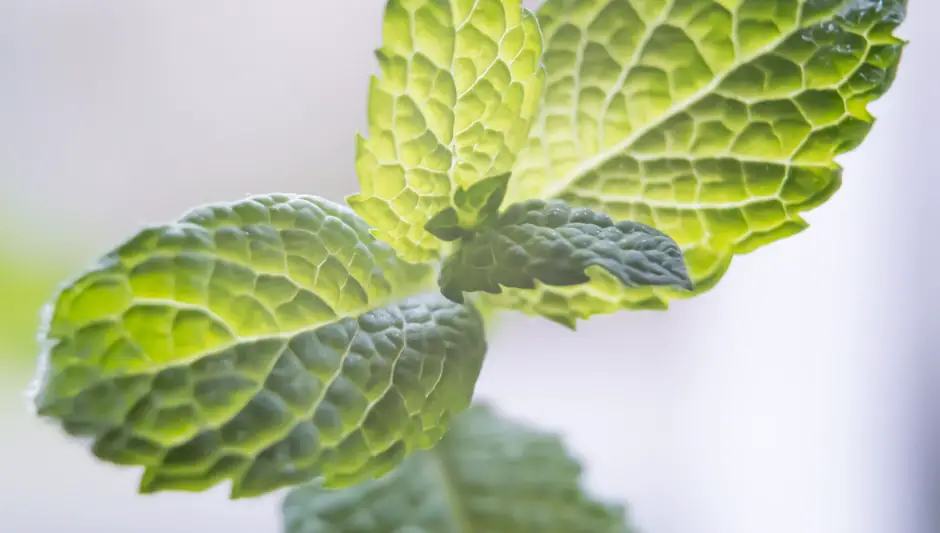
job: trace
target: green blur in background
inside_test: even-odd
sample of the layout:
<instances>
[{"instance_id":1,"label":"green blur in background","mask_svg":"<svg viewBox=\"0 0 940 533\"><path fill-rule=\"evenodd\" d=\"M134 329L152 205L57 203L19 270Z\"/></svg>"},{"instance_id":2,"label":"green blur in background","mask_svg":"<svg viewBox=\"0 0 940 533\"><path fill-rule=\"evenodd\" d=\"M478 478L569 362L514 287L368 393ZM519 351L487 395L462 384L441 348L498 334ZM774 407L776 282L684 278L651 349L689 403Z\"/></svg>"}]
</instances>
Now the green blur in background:
<instances>
[{"instance_id":1,"label":"green blur in background","mask_svg":"<svg viewBox=\"0 0 940 533\"><path fill-rule=\"evenodd\" d=\"M31 374L38 351L36 339L41 309L54 295L60 284L76 274L82 263L80 251L66 247L48 235L36 234L25 236L14 236L14 224L3 224L0 228L0 371L4 382L9 384L3 388L7 396L13 381L22 382L25 375Z\"/></svg>"}]
</instances>

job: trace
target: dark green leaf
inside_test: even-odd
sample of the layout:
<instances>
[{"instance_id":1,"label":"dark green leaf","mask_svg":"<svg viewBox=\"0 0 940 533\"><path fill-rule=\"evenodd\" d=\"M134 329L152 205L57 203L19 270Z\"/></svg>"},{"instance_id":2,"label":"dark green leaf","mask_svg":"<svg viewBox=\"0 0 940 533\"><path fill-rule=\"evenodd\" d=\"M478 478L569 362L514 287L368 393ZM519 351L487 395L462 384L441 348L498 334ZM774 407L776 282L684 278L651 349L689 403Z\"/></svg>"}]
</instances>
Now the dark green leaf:
<instances>
[{"instance_id":1,"label":"dark green leaf","mask_svg":"<svg viewBox=\"0 0 940 533\"><path fill-rule=\"evenodd\" d=\"M337 491L313 485L292 489L284 503L285 533L629 533L624 508L599 503L584 493L580 480L580 467L569 455L558 437L538 432L500 417L488 407L477 405L457 416L451 430L433 450L415 454L385 478Z\"/></svg>"},{"instance_id":2,"label":"dark green leaf","mask_svg":"<svg viewBox=\"0 0 940 533\"><path fill-rule=\"evenodd\" d=\"M589 282L588 268L596 267L608 272L625 286L672 286L688 289L692 288L679 247L666 234L642 224L627 221L615 223L607 216L587 208L572 208L561 201L530 200L512 206L501 215L497 222L464 239L454 254L447 258L441 272L440 283L444 295L457 302L463 302L462 292L481 291L494 294L502 292L501 286L526 289L533 289L537 281L547 285L568 286Z\"/></svg>"},{"instance_id":3,"label":"dark green leaf","mask_svg":"<svg viewBox=\"0 0 940 533\"><path fill-rule=\"evenodd\" d=\"M436 215L426 224L425 229L433 235L441 240L449 242L458 240L469 235L471 231L461 227L457 211L451 207L447 207Z\"/></svg>"}]
</instances>

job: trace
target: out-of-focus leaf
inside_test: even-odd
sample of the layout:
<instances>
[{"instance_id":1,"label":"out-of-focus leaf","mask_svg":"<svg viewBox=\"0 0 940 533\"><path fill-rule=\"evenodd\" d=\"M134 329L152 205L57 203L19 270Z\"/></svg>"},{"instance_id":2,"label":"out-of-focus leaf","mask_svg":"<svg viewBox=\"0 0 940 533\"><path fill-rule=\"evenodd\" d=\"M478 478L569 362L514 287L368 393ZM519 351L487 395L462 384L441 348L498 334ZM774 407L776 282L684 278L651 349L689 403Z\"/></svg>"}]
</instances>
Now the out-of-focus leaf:
<instances>
[{"instance_id":1,"label":"out-of-focus leaf","mask_svg":"<svg viewBox=\"0 0 940 533\"><path fill-rule=\"evenodd\" d=\"M627 525L623 508L600 503L584 493L580 478L581 470L557 437L538 432L499 416L489 407L477 405L457 416L451 430L433 450L417 453L386 477L342 490L329 490L316 485L297 487L288 494L283 506L285 533L627 533L634 530Z\"/></svg>"}]
</instances>

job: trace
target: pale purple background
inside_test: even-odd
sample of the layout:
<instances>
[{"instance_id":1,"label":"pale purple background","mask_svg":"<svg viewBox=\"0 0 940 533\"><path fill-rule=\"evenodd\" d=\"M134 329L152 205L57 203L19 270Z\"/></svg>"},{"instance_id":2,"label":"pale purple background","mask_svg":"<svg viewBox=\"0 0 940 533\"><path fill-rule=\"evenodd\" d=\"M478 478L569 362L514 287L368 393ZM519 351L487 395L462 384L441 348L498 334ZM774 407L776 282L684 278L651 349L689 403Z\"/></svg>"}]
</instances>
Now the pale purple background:
<instances>
[{"instance_id":1,"label":"pale purple background","mask_svg":"<svg viewBox=\"0 0 940 533\"><path fill-rule=\"evenodd\" d=\"M861 150L847 157L844 189L810 216L811 230L737 260L718 289L665 313L624 313L583 323L577 336L546 321L513 317L496 334L478 391L511 413L565 433L574 451L586 460L589 486L606 497L630 501L636 521L645 533L931 533L940 530L938 376L937 202L940 197L940 109L936 98L940 85L940 4L932 0L911 0L910 17L900 34L912 41L893 91L872 108L880 120ZM0 207L37 231L54 232L63 240L85 240L89 259L140 224L171 219L194 204L272 191L309 192L336 199L354 190L353 133L363 129L367 76L374 71L382 2L375 0L0 0ZM279 498L228 502L224 488L207 494L135 495L137 472L106 466L53 429L28 418L21 392L29 375L14 372L0 380L0 531L15 533L277 532Z\"/></svg>"}]
</instances>

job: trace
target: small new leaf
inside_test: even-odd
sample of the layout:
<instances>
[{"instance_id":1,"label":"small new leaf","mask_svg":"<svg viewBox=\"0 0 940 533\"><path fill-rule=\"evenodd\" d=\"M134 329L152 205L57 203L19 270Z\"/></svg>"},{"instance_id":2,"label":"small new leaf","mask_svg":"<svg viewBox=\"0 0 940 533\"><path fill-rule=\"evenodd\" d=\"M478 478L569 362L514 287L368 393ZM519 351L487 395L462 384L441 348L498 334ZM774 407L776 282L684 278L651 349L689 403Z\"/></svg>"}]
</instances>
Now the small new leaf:
<instances>
[{"instance_id":1,"label":"small new leaf","mask_svg":"<svg viewBox=\"0 0 940 533\"><path fill-rule=\"evenodd\" d=\"M535 431L499 416L487 406L475 405L455 418L452 429L433 450L416 453L386 477L342 490L327 490L313 484L293 489L284 500L283 508L285 533L625 533L635 531L627 523L624 508L598 502L585 493L580 482L580 468L557 437Z\"/></svg>"},{"instance_id":2,"label":"small new leaf","mask_svg":"<svg viewBox=\"0 0 940 533\"><path fill-rule=\"evenodd\" d=\"M499 209L506 194L510 173L488 178L474 184L469 189L459 188L454 197L454 203L456 207L448 207L436 215L426 224L425 229L443 241L451 242L470 235L479 227L491 223L499 215Z\"/></svg>"},{"instance_id":3,"label":"small new leaf","mask_svg":"<svg viewBox=\"0 0 940 533\"><path fill-rule=\"evenodd\" d=\"M511 174L506 173L496 176L490 177L473 184L469 189L459 188L455 194L454 201L458 211L465 218L462 222L464 226L471 228L486 224L497 216L507 191L509 181Z\"/></svg>"},{"instance_id":4,"label":"small new leaf","mask_svg":"<svg viewBox=\"0 0 940 533\"><path fill-rule=\"evenodd\" d=\"M510 172L518 152L527 141L531 123L537 113L544 77L541 34L535 16L521 7L521 0L389 0L385 11L382 48L377 52L382 75L373 78L369 91L369 138L359 137L356 152L356 167L362 191L348 198L349 205L373 227L378 237L391 245L408 261L426 261L438 258L443 243L424 227L430 218L451 206L461 212L456 195L465 193L481 180ZM465 207L459 218L475 220L478 215Z\"/></svg>"},{"instance_id":5,"label":"small new leaf","mask_svg":"<svg viewBox=\"0 0 940 533\"><path fill-rule=\"evenodd\" d=\"M553 286L569 286L589 282L588 269L595 267L610 273L626 287L655 286L673 286L688 290L692 289L680 249L667 235L648 226L630 221L614 222L610 217L587 208L572 208L561 201L531 200L510 206L495 223L465 238L455 252L445 260L439 280L443 294L455 302L463 302L463 292L480 291L493 294L502 292L501 286L522 289L534 289L537 282Z\"/></svg>"},{"instance_id":6,"label":"small new leaf","mask_svg":"<svg viewBox=\"0 0 940 533\"><path fill-rule=\"evenodd\" d=\"M448 207L440 212L429 220L425 227L428 232L445 242L450 242L458 240L469 235L473 231L463 228L460 222L458 212L452 207Z\"/></svg>"},{"instance_id":7,"label":"small new leaf","mask_svg":"<svg viewBox=\"0 0 940 533\"><path fill-rule=\"evenodd\" d=\"M320 477L329 486L345 486L386 473L414 450L431 447L444 435L450 415L468 407L486 348L481 317L474 307L454 304L433 290L431 267L406 263L370 234L369 227L350 210L313 196L270 195L195 209L178 222L144 229L63 289L49 313L35 396L39 415L57 420L71 436L91 437L94 455L111 463L145 466L140 491L180 490L199 491L231 479L233 497L253 496Z\"/></svg>"}]
</instances>

